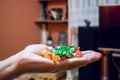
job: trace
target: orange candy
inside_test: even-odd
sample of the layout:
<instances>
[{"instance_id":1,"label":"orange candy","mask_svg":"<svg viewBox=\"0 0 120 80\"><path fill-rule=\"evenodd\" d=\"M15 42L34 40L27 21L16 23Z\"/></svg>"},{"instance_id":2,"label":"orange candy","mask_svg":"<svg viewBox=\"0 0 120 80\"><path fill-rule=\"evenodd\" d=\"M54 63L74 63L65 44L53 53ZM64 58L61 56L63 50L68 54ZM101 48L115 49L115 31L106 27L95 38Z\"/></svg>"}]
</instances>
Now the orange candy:
<instances>
[{"instance_id":1,"label":"orange candy","mask_svg":"<svg viewBox=\"0 0 120 80\"><path fill-rule=\"evenodd\" d=\"M56 62L60 61L62 59L58 56L54 56L54 57L53 61Z\"/></svg>"},{"instance_id":2,"label":"orange candy","mask_svg":"<svg viewBox=\"0 0 120 80\"><path fill-rule=\"evenodd\" d=\"M41 51L40 55L46 58L53 60L55 62L57 62L61 60L62 59L58 56L54 56L56 55L52 52L47 50L42 50L44 51Z\"/></svg>"},{"instance_id":3,"label":"orange candy","mask_svg":"<svg viewBox=\"0 0 120 80\"><path fill-rule=\"evenodd\" d=\"M80 47L77 47L77 50L75 52L75 57L80 58L78 57L82 57L82 52L80 51Z\"/></svg>"}]
</instances>

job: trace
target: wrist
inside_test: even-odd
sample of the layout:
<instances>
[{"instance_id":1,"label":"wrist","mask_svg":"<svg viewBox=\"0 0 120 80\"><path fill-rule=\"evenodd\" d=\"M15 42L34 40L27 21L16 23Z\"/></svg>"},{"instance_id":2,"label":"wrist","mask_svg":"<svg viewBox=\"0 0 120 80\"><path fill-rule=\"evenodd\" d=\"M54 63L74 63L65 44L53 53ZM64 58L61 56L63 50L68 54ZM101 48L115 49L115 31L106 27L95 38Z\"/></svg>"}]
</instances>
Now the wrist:
<instances>
[{"instance_id":1,"label":"wrist","mask_svg":"<svg viewBox=\"0 0 120 80\"><path fill-rule=\"evenodd\" d=\"M0 80L9 80L16 77L17 71L17 60L19 56L19 52L18 54L16 54L2 61L0 61L0 66L1 64L0 71Z\"/></svg>"}]
</instances>

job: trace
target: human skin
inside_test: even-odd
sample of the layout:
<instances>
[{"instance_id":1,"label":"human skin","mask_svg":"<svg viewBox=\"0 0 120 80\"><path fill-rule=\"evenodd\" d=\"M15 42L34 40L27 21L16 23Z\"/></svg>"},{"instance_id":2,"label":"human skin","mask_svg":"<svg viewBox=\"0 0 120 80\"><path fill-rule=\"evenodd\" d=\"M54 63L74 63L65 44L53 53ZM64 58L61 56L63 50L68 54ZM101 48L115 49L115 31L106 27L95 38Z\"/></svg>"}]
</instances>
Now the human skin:
<instances>
[{"instance_id":1,"label":"human skin","mask_svg":"<svg viewBox=\"0 0 120 80\"><path fill-rule=\"evenodd\" d=\"M85 66L90 63L94 62L98 60L102 57L101 53L89 50L87 51L82 51L83 56L80 58L71 58L62 60L58 62L55 62L51 60L41 56L40 53L42 51L46 49L51 51L51 47L45 45L39 44L33 44L26 47L26 48L12 56L4 60L0 61L0 80L10 80L19 76L22 74L27 73L34 72L38 72L40 73L45 72L43 73L48 72L56 72L70 70L76 68Z\"/></svg>"}]
</instances>

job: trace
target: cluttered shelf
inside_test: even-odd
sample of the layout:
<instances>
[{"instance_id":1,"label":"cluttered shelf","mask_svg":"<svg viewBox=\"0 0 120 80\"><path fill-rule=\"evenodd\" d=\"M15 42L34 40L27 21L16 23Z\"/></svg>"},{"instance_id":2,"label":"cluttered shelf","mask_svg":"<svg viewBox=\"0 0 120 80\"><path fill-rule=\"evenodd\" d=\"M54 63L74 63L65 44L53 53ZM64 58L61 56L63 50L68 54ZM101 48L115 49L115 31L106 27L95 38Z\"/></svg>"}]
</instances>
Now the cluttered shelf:
<instances>
[{"instance_id":1,"label":"cluttered shelf","mask_svg":"<svg viewBox=\"0 0 120 80\"><path fill-rule=\"evenodd\" d=\"M40 27L41 31L41 43L49 45L51 45L47 43L50 41L51 41L51 44L57 45L66 44L67 40L68 24L68 0L62 0L58 2L58 0L38 0L38 1L40 4L40 15L39 19L35 21L35 24L39 25L37 26ZM61 40L61 36L63 38L64 36L64 39Z\"/></svg>"}]
</instances>

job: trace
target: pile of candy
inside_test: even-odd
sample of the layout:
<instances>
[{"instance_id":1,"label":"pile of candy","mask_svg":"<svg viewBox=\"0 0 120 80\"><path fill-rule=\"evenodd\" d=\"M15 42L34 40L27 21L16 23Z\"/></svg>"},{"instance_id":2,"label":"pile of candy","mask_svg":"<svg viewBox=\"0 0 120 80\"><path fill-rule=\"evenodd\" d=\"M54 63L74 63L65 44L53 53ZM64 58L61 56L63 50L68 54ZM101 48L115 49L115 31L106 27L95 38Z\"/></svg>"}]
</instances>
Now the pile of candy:
<instances>
[{"instance_id":1,"label":"pile of candy","mask_svg":"<svg viewBox=\"0 0 120 80\"><path fill-rule=\"evenodd\" d=\"M57 47L53 47L52 51L45 50L41 51L40 55L41 53L41 57L42 56L46 58L48 58L54 61L55 62L57 62L64 59L68 58L72 58L76 57L79 58L77 57L82 57L82 54L79 47L77 47L77 50L75 46L71 45L69 46L63 46Z\"/></svg>"}]
</instances>

